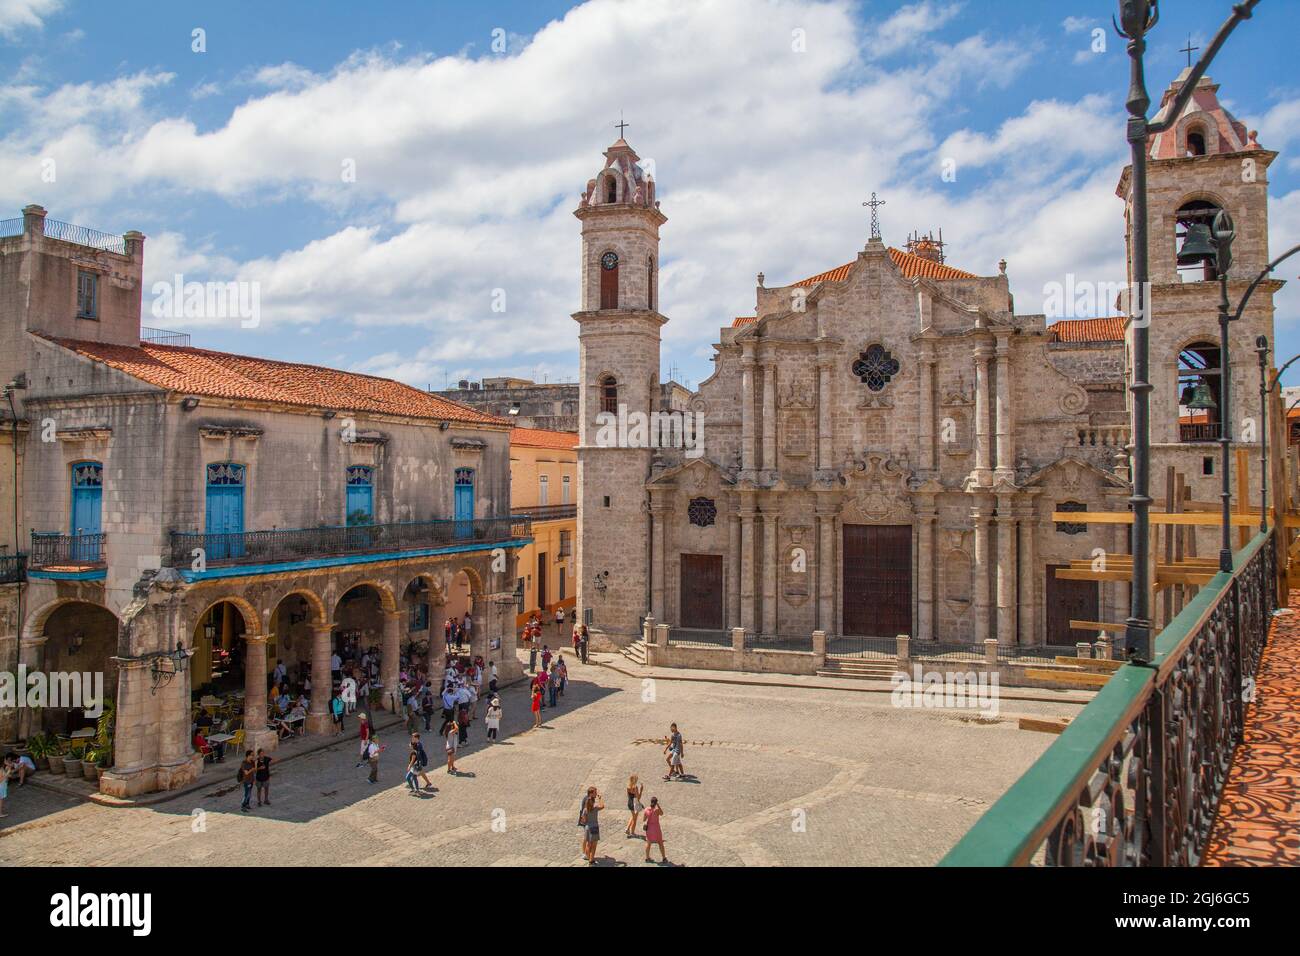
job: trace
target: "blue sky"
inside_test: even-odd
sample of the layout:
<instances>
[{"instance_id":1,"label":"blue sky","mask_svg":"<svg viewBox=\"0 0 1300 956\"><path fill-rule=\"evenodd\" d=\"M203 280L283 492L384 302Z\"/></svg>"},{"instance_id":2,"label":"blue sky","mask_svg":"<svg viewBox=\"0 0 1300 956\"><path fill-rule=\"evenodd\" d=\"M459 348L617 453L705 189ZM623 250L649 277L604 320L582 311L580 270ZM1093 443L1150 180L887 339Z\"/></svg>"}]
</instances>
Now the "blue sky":
<instances>
[{"instance_id":1,"label":"blue sky","mask_svg":"<svg viewBox=\"0 0 1300 956\"><path fill-rule=\"evenodd\" d=\"M579 224L571 215L581 186L598 171L622 109L631 143L654 167L664 211L661 306L666 315L663 368L694 385L709 374L718 327L753 311L755 273L779 284L852 260L868 233L862 200L879 191L885 240L902 247L909 231L943 228L952 264L988 275L1005 256L1020 311L1038 311L1044 285L1066 275L1112 282L1123 278L1122 215L1113 189L1125 160L1122 100L1128 80L1123 44L1108 28L1112 2L809 2L805 0L593 0L585 5L539 2L96 3L66 0L0 0L0 219L35 200L57 218L117 233L136 228L147 234L146 323L190 331L196 345L387 374L421 386L498 373L571 381L575 373ZM1210 69L1227 107L1282 155L1272 169L1271 237L1275 252L1300 238L1300 86L1285 65L1294 33L1286 3L1266 0ZM243 329L237 319L151 319L150 287L181 272L187 280L255 280L261 292L261 324ZM1187 62L1180 46L1205 43L1229 9L1226 0L1167 3L1147 60L1153 99ZM1300 352L1299 295L1290 287L1278 298L1279 355ZM956 182L942 180L940 163L959 155ZM1104 52L1091 51L1095 27L1106 27ZM505 312L492 311L496 290L505 291ZM205 51L193 51L195 29L204 30ZM55 161L54 182L41 179L48 158Z\"/></svg>"}]
</instances>

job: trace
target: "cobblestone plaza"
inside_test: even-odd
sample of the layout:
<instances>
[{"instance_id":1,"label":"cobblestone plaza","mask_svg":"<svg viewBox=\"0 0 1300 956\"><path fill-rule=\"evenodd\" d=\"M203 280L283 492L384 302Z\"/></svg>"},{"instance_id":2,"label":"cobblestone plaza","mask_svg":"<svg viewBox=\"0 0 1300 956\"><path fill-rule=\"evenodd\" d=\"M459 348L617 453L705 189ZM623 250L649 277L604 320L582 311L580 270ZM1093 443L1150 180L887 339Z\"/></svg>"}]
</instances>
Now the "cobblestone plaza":
<instances>
[{"instance_id":1,"label":"cobblestone plaza","mask_svg":"<svg viewBox=\"0 0 1300 956\"><path fill-rule=\"evenodd\" d=\"M624 784L635 772L666 809L663 824L670 862L687 865L933 865L1054 738L1017 729L1018 715L1072 715L1079 706L1062 701L1003 700L995 721L980 721L973 711L894 708L887 687L801 688L799 678L764 684L645 678L617 667L573 665L568 695L537 730L530 730L523 684L503 691L506 713L500 745L485 745L481 719L458 760L459 777L431 768L436 791L413 797L402 782L407 743L400 726L380 731L387 748L377 786L356 765L356 738L284 761L272 778L272 806L241 815L232 759L204 774L207 785L162 803L126 808L103 807L32 786L12 789L5 829L0 830L0 861L7 865L432 865L581 865L577 804L584 787L597 785L606 800L598 864L642 866L643 842L625 838ZM664 783L661 738L675 720L686 738L686 781ZM443 753L435 723L426 746L435 765Z\"/></svg>"}]
</instances>

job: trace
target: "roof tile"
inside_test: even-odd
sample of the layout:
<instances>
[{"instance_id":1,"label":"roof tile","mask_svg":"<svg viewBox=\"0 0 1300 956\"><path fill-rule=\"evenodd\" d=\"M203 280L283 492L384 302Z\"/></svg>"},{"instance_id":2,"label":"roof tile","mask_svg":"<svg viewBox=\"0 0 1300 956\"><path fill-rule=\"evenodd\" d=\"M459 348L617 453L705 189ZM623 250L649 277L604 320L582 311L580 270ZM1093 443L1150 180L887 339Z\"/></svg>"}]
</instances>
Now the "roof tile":
<instances>
[{"instance_id":1,"label":"roof tile","mask_svg":"<svg viewBox=\"0 0 1300 956\"><path fill-rule=\"evenodd\" d=\"M1079 343L1096 342L1124 342L1124 327L1126 319L1122 316L1066 320L1061 320L1048 327L1048 331L1052 333L1055 341Z\"/></svg>"},{"instance_id":2,"label":"roof tile","mask_svg":"<svg viewBox=\"0 0 1300 956\"><path fill-rule=\"evenodd\" d=\"M558 431L517 427L510 431L510 445L515 446L552 449L575 449L579 440L576 432Z\"/></svg>"}]
</instances>

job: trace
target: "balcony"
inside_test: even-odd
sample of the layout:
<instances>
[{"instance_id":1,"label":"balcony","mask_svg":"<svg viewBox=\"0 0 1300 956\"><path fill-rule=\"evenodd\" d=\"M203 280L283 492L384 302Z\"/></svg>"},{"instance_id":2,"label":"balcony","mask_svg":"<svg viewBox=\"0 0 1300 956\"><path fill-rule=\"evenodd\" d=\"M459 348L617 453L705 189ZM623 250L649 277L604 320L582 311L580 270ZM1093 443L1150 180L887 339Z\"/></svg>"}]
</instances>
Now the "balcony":
<instances>
[{"instance_id":1,"label":"balcony","mask_svg":"<svg viewBox=\"0 0 1300 956\"><path fill-rule=\"evenodd\" d=\"M420 522L334 526L300 529L278 529L232 533L171 532L170 561L172 568L196 570L200 554L204 565L217 567L279 564L447 549L474 548L526 538L531 535L531 523L527 515L467 520L442 519Z\"/></svg>"},{"instance_id":2,"label":"balcony","mask_svg":"<svg viewBox=\"0 0 1300 956\"><path fill-rule=\"evenodd\" d=\"M1221 436L1220 423L1216 422L1200 422L1188 423L1184 422L1179 425L1180 442L1189 443L1218 441Z\"/></svg>"},{"instance_id":3,"label":"balcony","mask_svg":"<svg viewBox=\"0 0 1300 956\"><path fill-rule=\"evenodd\" d=\"M27 559L28 572L38 572L37 576L101 577L105 566L105 534L101 533L67 535L56 532L33 532L31 536L31 549Z\"/></svg>"},{"instance_id":4,"label":"balcony","mask_svg":"<svg viewBox=\"0 0 1300 956\"><path fill-rule=\"evenodd\" d=\"M512 507L511 511L512 515L531 518L531 520L537 522L570 519L576 518L576 503L568 504Z\"/></svg>"},{"instance_id":5,"label":"balcony","mask_svg":"<svg viewBox=\"0 0 1300 956\"><path fill-rule=\"evenodd\" d=\"M13 554L0 554L0 584L8 584L23 583L26 579L27 555L23 553Z\"/></svg>"}]
</instances>

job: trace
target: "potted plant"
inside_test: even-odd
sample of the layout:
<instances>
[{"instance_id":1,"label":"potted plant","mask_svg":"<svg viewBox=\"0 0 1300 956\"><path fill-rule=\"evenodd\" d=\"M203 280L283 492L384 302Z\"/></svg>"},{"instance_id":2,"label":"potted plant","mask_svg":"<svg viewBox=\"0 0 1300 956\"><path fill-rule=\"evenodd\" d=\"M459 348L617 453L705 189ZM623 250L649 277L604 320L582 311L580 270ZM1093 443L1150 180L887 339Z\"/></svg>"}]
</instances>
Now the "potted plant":
<instances>
[{"instance_id":1,"label":"potted plant","mask_svg":"<svg viewBox=\"0 0 1300 956\"><path fill-rule=\"evenodd\" d=\"M110 766L113 758L113 740L115 724L115 701L111 698L106 698L103 702L103 710L97 720L95 741L96 745L104 751L103 763L104 767Z\"/></svg>"},{"instance_id":2,"label":"potted plant","mask_svg":"<svg viewBox=\"0 0 1300 956\"><path fill-rule=\"evenodd\" d=\"M107 749L99 745L95 745L87 749L83 762L83 773L86 779L96 783L107 765Z\"/></svg>"},{"instance_id":3,"label":"potted plant","mask_svg":"<svg viewBox=\"0 0 1300 956\"><path fill-rule=\"evenodd\" d=\"M35 734L28 741L27 750L38 770L49 770L49 755L55 744L47 734Z\"/></svg>"},{"instance_id":4,"label":"potted plant","mask_svg":"<svg viewBox=\"0 0 1300 956\"><path fill-rule=\"evenodd\" d=\"M86 747L85 743L77 743L70 747L64 761L67 776L72 777L84 777L84 771L82 765Z\"/></svg>"},{"instance_id":5,"label":"potted plant","mask_svg":"<svg viewBox=\"0 0 1300 956\"><path fill-rule=\"evenodd\" d=\"M56 739L50 748L47 754L48 763L50 772L56 775L66 773L66 756L64 750L64 744Z\"/></svg>"}]
</instances>

